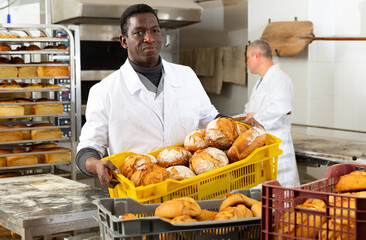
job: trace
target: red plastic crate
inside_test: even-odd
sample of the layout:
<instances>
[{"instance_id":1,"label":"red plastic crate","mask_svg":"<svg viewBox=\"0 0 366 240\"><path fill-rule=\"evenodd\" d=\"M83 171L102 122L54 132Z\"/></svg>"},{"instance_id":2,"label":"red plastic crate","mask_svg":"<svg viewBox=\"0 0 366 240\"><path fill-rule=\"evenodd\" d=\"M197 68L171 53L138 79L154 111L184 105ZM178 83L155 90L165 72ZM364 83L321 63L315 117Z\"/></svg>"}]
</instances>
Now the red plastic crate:
<instances>
[{"instance_id":1,"label":"red plastic crate","mask_svg":"<svg viewBox=\"0 0 366 240\"><path fill-rule=\"evenodd\" d=\"M341 176L357 170L365 173L366 165L348 164L339 164L329 167L325 178L293 188L284 188L276 181L270 181L262 184L262 220L261 225L262 229L261 236L261 240L272 239L357 239L362 240L366 239L366 197L360 197L333 193L334 188ZM310 198L323 200L326 205L326 211L319 211L310 209L295 207ZM315 224L311 224L310 221L303 222L302 219L322 221L325 224L318 228ZM336 222L339 226L337 229L330 221ZM341 204L337 205L332 202L337 199ZM316 232L322 233L324 237L319 237ZM354 200L355 206L351 205ZM290 229L297 229L291 232Z\"/></svg>"}]
</instances>

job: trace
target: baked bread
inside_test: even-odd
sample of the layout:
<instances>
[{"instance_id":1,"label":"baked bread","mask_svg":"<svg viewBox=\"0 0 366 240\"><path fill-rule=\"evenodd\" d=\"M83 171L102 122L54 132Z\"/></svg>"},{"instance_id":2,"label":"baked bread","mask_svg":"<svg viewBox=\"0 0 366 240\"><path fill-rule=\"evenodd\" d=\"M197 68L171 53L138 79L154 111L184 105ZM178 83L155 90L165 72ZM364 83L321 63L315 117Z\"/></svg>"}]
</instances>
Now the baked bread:
<instances>
[{"instance_id":1,"label":"baked bread","mask_svg":"<svg viewBox=\"0 0 366 240\"><path fill-rule=\"evenodd\" d=\"M189 166L197 175L205 173L219 168L225 166L229 164L229 161L226 155L222 150L212 147L207 147L209 148L198 150L196 151L190 159L189 162Z\"/></svg>"},{"instance_id":2,"label":"baked bread","mask_svg":"<svg viewBox=\"0 0 366 240\"><path fill-rule=\"evenodd\" d=\"M68 46L64 44L60 44L56 46L56 48L61 50L65 50L69 47Z\"/></svg>"},{"instance_id":3,"label":"baked bread","mask_svg":"<svg viewBox=\"0 0 366 240\"><path fill-rule=\"evenodd\" d=\"M4 44L0 44L0 51L11 51L11 47L8 45Z\"/></svg>"},{"instance_id":4,"label":"baked bread","mask_svg":"<svg viewBox=\"0 0 366 240\"><path fill-rule=\"evenodd\" d=\"M350 191L353 191L366 190L366 172L356 171L351 172L351 173L341 176L339 180L334 189L334 192L339 193Z\"/></svg>"},{"instance_id":5,"label":"baked bread","mask_svg":"<svg viewBox=\"0 0 366 240\"><path fill-rule=\"evenodd\" d=\"M258 202L256 203L255 203L251 206L251 210L252 212L254 217L261 217L262 215L262 202Z\"/></svg>"},{"instance_id":6,"label":"baked bread","mask_svg":"<svg viewBox=\"0 0 366 240\"><path fill-rule=\"evenodd\" d=\"M225 210L219 211L217 215L215 216L214 220L222 220L235 219L244 218L244 216L245 212L244 212L243 208L237 207L227 207Z\"/></svg>"},{"instance_id":7,"label":"baked bread","mask_svg":"<svg viewBox=\"0 0 366 240\"><path fill-rule=\"evenodd\" d=\"M238 137L237 128L236 124L234 120L230 118L221 118L221 117L212 121L206 126L205 133L206 139L209 143L212 146L219 149L224 150L229 149L232 144L237 137Z\"/></svg>"},{"instance_id":8,"label":"baked bread","mask_svg":"<svg viewBox=\"0 0 366 240\"><path fill-rule=\"evenodd\" d=\"M10 63L15 64L24 64L25 63L23 59L19 57L11 57Z\"/></svg>"},{"instance_id":9,"label":"baked bread","mask_svg":"<svg viewBox=\"0 0 366 240\"><path fill-rule=\"evenodd\" d=\"M185 140L184 141L184 147L190 151L193 152L197 151L199 149L203 149L209 147L209 144L205 137L205 129L196 129L186 136Z\"/></svg>"},{"instance_id":10,"label":"baked bread","mask_svg":"<svg viewBox=\"0 0 366 240\"><path fill-rule=\"evenodd\" d=\"M1 131L0 134L0 142L17 141L23 140L23 136L21 132L19 131ZM0 124L0 130L3 130L12 129L12 127L2 124Z\"/></svg>"},{"instance_id":11,"label":"baked bread","mask_svg":"<svg viewBox=\"0 0 366 240\"><path fill-rule=\"evenodd\" d=\"M22 67L18 67L18 76L21 77L38 77L37 68L39 67L35 66L20 66Z\"/></svg>"},{"instance_id":12,"label":"baked bread","mask_svg":"<svg viewBox=\"0 0 366 240\"><path fill-rule=\"evenodd\" d=\"M14 100L8 100L6 101L0 101L0 112L0 116L19 116L24 115L24 110L25 112L24 106L20 105L1 105L1 104L5 104L18 103Z\"/></svg>"},{"instance_id":13,"label":"baked bread","mask_svg":"<svg viewBox=\"0 0 366 240\"><path fill-rule=\"evenodd\" d=\"M0 157L0 167L5 167L6 165L6 157ZM11 154L11 151L6 149L0 149L0 155Z\"/></svg>"},{"instance_id":14,"label":"baked bread","mask_svg":"<svg viewBox=\"0 0 366 240\"><path fill-rule=\"evenodd\" d=\"M45 148L45 151L51 151L49 152L55 151L59 151L66 150L69 152L46 153L44 155L44 159L43 163L58 163L67 162L71 162L71 151L69 148L59 147L55 147L53 148ZM40 148L36 149L39 150Z\"/></svg>"},{"instance_id":15,"label":"baked bread","mask_svg":"<svg viewBox=\"0 0 366 240\"><path fill-rule=\"evenodd\" d=\"M266 136L264 129L260 127L252 127L247 131L240 135L234 142L228 151L227 154L230 160L230 163L232 163L245 158L257 148L261 147L265 144Z\"/></svg>"},{"instance_id":16,"label":"baked bread","mask_svg":"<svg viewBox=\"0 0 366 240\"><path fill-rule=\"evenodd\" d=\"M155 163L146 163L140 167L131 175L130 180L134 183L135 187L142 186L146 186L151 184L155 184L166 180L170 175L170 173L164 168Z\"/></svg>"},{"instance_id":17,"label":"baked bread","mask_svg":"<svg viewBox=\"0 0 366 240\"><path fill-rule=\"evenodd\" d=\"M178 216L185 215L192 216L190 217L195 217L199 216L201 212L201 208L199 205L193 198L189 197L179 197L181 198L176 198L165 202L158 206L155 210L155 216L158 216L164 218L174 218Z\"/></svg>"},{"instance_id":18,"label":"baked bread","mask_svg":"<svg viewBox=\"0 0 366 240\"><path fill-rule=\"evenodd\" d=\"M240 122L236 122L237 129L238 135L239 136L248 130L248 129L244 124Z\"/></svg>"},{"instance_id":19,"label":"baked bread","mask_svg":"<svg viewBox=\"0 0 366 240\"><path fill-rule=\"evenodd\" d=\"M355 232L355 222L351 221L353 222L348 223L343 221L339 219L333 219L333 218L328 220L328 224L325 220L318 234L318 239L321 240L326 240L330 239L335 240L352 240L356 239Z\"/></svg>"},{"instance_id":20,"label":"baked bread","mask_svg":"<svg viewBox=\"0 0 366 240\"><path fill-rule=\"evenodd\" d=\"M37 75L40 77L44 77L61 76L68 76L70 75L70 71L68 66L39 66L37 70ZM59 62L42 62L42 64L62 64Z\"/></svg>"},{"instance_id":21,"label":"baked bread","mask_svg":"<svg viewBox=\"0 0 366 240\"><path fill-rule=\"evenodd\" d=\"M155 157L151 155L145 154L138 154L136 155L132 155L127 157L123 163L119 170L126 178L130 179L133 173L142 166L147 163L157 163L157 161Z\"/></svg>"},{"instance_id":22,"label":"baked bread","mask_svg":"<svg viewBox=\"0 0 366 240\"><path fill-rule=\"evenodd\" d=\"M221 211L227 208L228 207L235 206L239 204L243 204L248 207L251 208L252 206L253 205L259 202L259 201L256 200L248 197L242 194L238 193L231 193L227 195L225 201L224 199L220 205L219 211Z\"/></svg>"},{"instance_id":23,"label":"baked bread","mask_svg":"<svg viewBox=\"0 0 366 240\"><path fill-rule=\"evenodd\" d=\"M33 100L26 98L15 98L14 100L18 103L32 103L33 101ZM24 105L24 115L32 115L32 105Z\"/></svg>"},{"instance_id":24,"label":"baked bread","mask_svg":"<svg viewBox=\"0 0 366 240\"><path fill-rule=\"evenodd\" d=\"M54 129L31 129L31 139L33 140L52 139L62 138L62 133L61 129L57 128L52 128ZM38 124L33 124L32 123L31 128L40 127L48 127L55 126L54 124L46 123L36 123Z\"/></svg>"},{"instance_id":25,"label":"baked bread","mask_svg":"<svg viewBox=\"0 0 366 240\"><path fill-rule=\"evenodd\" d=\"M27 46L19 46L14 50L17 51L26 51L27 50Z\"/></svg>"},{"instance_id":26,"label":"baked bread","mask_svg":"<svg viewBox=\"0 0 366 240\"><path fill-rule=\"evenodd\" d=\"M138 218L135 214L129 213L127 213L121 216L119 217L124 220L133 219L137 219Z\"/></svg>"},{"instance_id":27,"label":"baked bread","mask_svg":"<svg viewBox=\"0 0 366 240\"><path fill-rule=\"evenodd\" d=\"M32 155L19 155L15 156L7 156L6 158L7 162L7 166L16 166L29 165L33 165L38 163L38 160L36 156ZM23 153L27 153L22 149L14 149L13 148L12 153L16 154Z\"/></svg>"},{"instance_id":28,"label":"baked bread","mask_svg":"<svg viewBox=\"0 0 366 240\"><path fill-rule=\"evenodd\" d=\"M194 218L198 221L213 221L218 213L218 212L206 210L204 209L202 209L200 214L196 217Z\"/></svg>"},{"instance_id":29,"label":"baked bread","mask_svg":"<svg viewBox=\"0 0 366 240\"><path fill-rule=\"evenodd\" d=\"M188 167L182 165L178 165L176 166L172 166L168 168L167 169L167 170L170 174L169 179L178 180L183 180L192 177L196 176L196 174Z\"/></svg>"},{"instance_id":30,"label":"baked bread","mask_svg":"<svg viewBox=\"0 0 366 240\"><path fill-rule=\"evenodd\" d=\"M169 167L179 165L187 165L188 167L189 161L190 157L191 159L192 154L186 149L182 147L178 147L170 146L171 147L166 147L158 154L156 159L157 159L159 165L166 168Z\"/></svg>"},{"instance_id":31,"label":"baked bread","mask_svg":"<svg viewBox=\"0 0 366 240\"><path fill-rule=\"evenodd\" d=\"M196 222L198 221L194 219L188 215L182 215L180 216L174 217L171 221L170 219L170 223L174 224L181 223Z\"/></svg>"},{"instance_id":32,"label":"baked bread","mask_svg":"<svg viewBox=\"0 0 366 240\"><path fill-rule=\"evenodd\" d=\"M26 46L26 51L35 51L40 50L40 47L36 45L31 44L31 46L30 44L27 48Z\"/></svg>"},{"instance_id":33,"label":"baked bread","mask_svg":"<svg viewBox=\"0 0 366 240\"><path fill-rule=\"evenodd\" d=\"M53 102L53 104L38 104L32 105L32 112L34 115L53 114L62 114L64 111L64 107L62 103L61 103L57 100L53 99L41 98L42 99L37 99L36 102Z\"/></svg>"},{"instance_id":34,"label":"baked bread","mask_svg":"<svg viewBox=\"0 0 366 240\"><path fill-rule=\"evenodd\" d=\"M30 137L30 129L28 130L22 130L18 131L22 134L23 141L24 140L32 139ZM24 124L17 124L12 128L29 128L28 125Z\"/></svg>"},{"instance_id":35,"label":"baked bread","mask_svg":"<svg viewBox=\"0 0 366 240\"><path fill-rule=\"evenodd\" d=\"M58 147L59 146L55 143L38 143L40 144L36 144L29 146L29 150L39 149L50 148Z\"/></svg>"},{"instance_id":36,"label":"baked bread","mask_svg":"<svg viewBox=\"0 0 366 240\"><path fill-rule=\"evenodd\" d=\"M239 204L235 206L239 208L243 211L243 217L246 218L252 218L253 216L253 212L243 204Z\"/></svg>"},{"instance_id":37,"label":"baked bread","mask_svg":"<svg viewBox=\"0 0 366 240\"><path fill-rule=\"evenodd\" d=\"M9 64L7 63L1 63L0 61L0 76L2 78L14 78L18 76L18 68L16 67L9 66L5 67L1 66L1 65L5 64Z\"/></svg>"},{"instance_id":38,"label":"baked bread","mask_svg":"<svg viewBox=\"0 0 366 240\"><path fill-rule=\"evenodd\" d=\"M309 215L304 213L298 212L300 213L291 212L290 214L286 211L283 217L285 219L280 219L278 226L278 233L294 236L296 233L296 236L300 236L305 239L314 239L318 234L321 227L326 221L327 218L316 215L311 214ZM309 198L303 203L296 206L299 208L306 208L326 212L326 204L321 200L317 199L313 199ZM297 225L295 226L295 220Z\"/></svg>"}]
</instances>

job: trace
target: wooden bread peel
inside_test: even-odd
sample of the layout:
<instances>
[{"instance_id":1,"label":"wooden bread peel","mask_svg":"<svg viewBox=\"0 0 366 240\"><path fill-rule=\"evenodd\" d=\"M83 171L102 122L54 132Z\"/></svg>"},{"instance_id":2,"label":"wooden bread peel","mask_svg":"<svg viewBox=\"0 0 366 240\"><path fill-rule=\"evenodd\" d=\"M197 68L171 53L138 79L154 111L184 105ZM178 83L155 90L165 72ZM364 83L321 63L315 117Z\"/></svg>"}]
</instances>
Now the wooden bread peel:
<instances>
[{"instance_id":1,"label":"wooden bread peel","mask_svg":"<svg viewBox=\"0 0 366 240\"><path fill-rule=\"evenodd\" d=\"M281 56L288 57L297 55L301 51L314 40L324 40L347 41L351 40L355 41L359 41L366 40L366 37L316 37L313 33L313 23L310 21L293 21L289 22L270 22L266 27L262 34L261 39L266 40L270 45L272 49L272 56Z\"/></svg>"}]
</instances>

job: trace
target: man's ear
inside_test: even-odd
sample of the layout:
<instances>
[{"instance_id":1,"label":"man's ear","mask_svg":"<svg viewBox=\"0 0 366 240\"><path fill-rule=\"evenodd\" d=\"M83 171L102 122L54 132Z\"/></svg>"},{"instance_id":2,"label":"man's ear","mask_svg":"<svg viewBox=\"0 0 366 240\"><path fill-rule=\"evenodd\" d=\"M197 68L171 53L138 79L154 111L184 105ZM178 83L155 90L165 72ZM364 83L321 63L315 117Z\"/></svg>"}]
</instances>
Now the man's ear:
<instances>
[{"instance_id":1,"label":"man's ear","mask_svg":"<svg viewBox=\"0 0 366 240\"><path fill-rule=\"evenodd\" d=\"M123 48L127 49L128 48L127 43L127 36L121 35L120 36L120 42Z\"/></svg>"},{"instance_id":2,"label":"man's ear","mask_svg":"<svg viewBox=\"0 0 366 240\"><path fill-rule=\"evenodd\" d=\"M255 57L256 59L260 59L261 55L260 52L256 51L255 53Z\"/></svg>"}]
</instances>

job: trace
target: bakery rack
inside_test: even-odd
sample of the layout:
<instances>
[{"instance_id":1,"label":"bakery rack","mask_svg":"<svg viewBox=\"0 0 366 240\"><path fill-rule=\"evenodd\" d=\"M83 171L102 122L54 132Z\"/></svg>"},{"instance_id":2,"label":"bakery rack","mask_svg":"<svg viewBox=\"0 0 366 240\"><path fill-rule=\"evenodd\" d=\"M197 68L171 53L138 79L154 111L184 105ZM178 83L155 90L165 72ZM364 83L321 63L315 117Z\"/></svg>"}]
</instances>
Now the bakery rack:
<instances>
[{"instance_id":1,"label":"bakery rack","mask_svg":"<svg viewBox=\"0 0 366 240\"><path fill-rule=\"evenodd\" d=\"M51 142L56 143L63 147L69 148L71 152L71 163L40 163L32 165L14 166L10 166L0 167L0 173L23 171L23 173L42 173L43 169L49 169L49 172L67 176L74 180L76 179L76 166L75 161L76 141L77 137L75 129L76 129L75 98L76 100L75 53L74 38L72 32L67 28L61 25L51 24L35 24L29 25L7 24L0 24L0 45L5 44L12 47L12 51L0 51L0 57L4 57L9 59L13 57L20 57L27 63L21 64L0 64L0 72L2 67L18 67L67 66L70 70L68 76L31 77L14 77L0 76L0 82L4 80L14 80L20 83L26 83L30 84L39 83L48 83L57 85L59 87L41 88L0 88L0 94L11 94L16 93L26 94L33 99L47 97L45 98L54 99L58 96L58 101L64 105L64 112L59 114L53 114L10 116L0 116L0 123L3 124L13 125L21 123L27 124L42 123L52 123L56 126L48 127L32 127L32 129L45 129L60 128L64 133L62 138L38 140L27 140L0 142L0 149L23 148L27 148L35 144L47 142ZM39 50L30 51L24 50L14 50L18 46L25 46L33 44L39 46ZM0 103L1 106L12 105L52 104L45 102L35 102L25 103ZM50 45L56 46L60 44L66 45L67 49L44 49L45 46ZM30 155L35 153L27 152L26 153L10 154L0 154L0 158L2 157L22 155ZM17 128L4 130L0 129L0 132L5 131L16 131L27 130L30 128ZM67 123L61 125L56 121L65 118ZM44 64L43 62L57 61L56 60L63 63L54 64L50 63ZM65 152L66 150L52 151L52 153ZM51 153L47 151L37 152L39 154ZM66 99L63 94L67 95Z\"/></svg>"}]
</instances>

